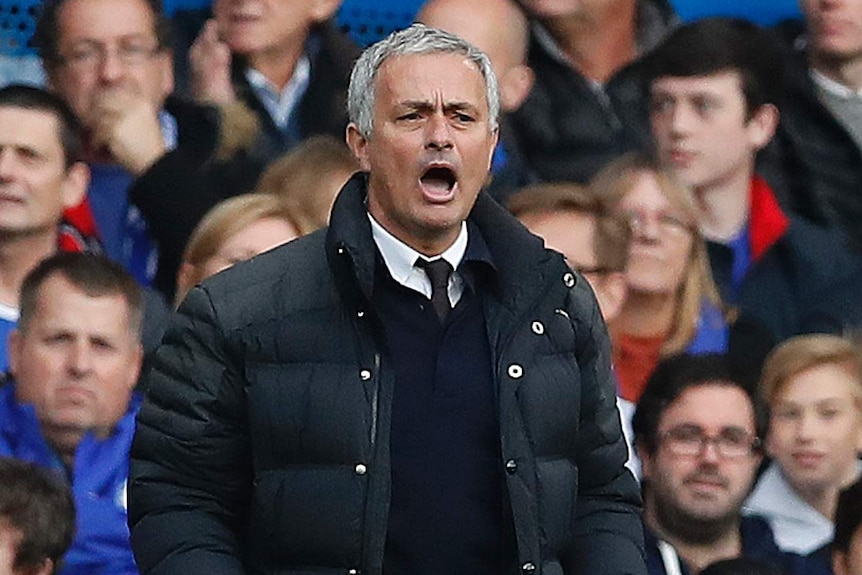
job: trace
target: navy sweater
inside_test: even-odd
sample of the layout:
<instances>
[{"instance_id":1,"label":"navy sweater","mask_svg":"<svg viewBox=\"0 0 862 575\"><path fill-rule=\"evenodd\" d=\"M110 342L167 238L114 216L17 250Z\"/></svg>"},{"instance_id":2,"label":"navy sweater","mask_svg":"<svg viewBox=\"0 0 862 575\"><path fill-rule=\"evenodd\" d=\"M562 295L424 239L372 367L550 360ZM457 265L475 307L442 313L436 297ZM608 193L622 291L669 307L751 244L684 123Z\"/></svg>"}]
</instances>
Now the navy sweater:
<instances>
[{"instance_id":1,"label":"navy sweater","mask_svg":"<svg viewBox=\"0 0 862 575\"><path fill-rule=\"evenodd\" d=\"M418 575L502 573L514 560L511 514L504 505L501 454L491 356L482 305L469 286L442 326L428 298L393 281L381 263L374 298L386 335L388 353L396 372L391 434L392 488L384 568L386 575Z\"/></svg>"}]
</instances>

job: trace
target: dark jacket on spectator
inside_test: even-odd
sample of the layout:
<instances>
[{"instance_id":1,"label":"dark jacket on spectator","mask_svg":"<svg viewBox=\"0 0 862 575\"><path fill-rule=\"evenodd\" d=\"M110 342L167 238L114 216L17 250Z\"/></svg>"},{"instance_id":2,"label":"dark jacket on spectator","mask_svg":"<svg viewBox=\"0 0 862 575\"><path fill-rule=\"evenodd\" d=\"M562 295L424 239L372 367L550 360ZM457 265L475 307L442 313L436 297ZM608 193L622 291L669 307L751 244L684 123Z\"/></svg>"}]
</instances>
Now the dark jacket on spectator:
<instances>
[{"instance_id":1,"label":"dark jacket on spectator","mask_svg":"<svg viewBox=\"0 0 862 575\"><path fill-rule=\"evenodd\" d=\"M848 237L836 228L821 227L789 215L780 208L769 185L758 176L752 180L749 228L750 263L734 298L731 277L734 255L730 247L711 242L707 243L712 271L723 300L737 306L742 317L752 319L770 331L778 342L795 335L814 332L840 332L848 327L862 327L862 257L851 250Z\"/></svg>"},{"instance_id":2,"label":"dark jacket on spectator","mask_svg":"<svg viewBox=\"0 0 862 575\"><path fill-rule=\"evenodd\" d=\"M389 449L394 372L371 300L377 255L364 205L365 179L357 175L343 190L334 207L331 226L219 274L188 294L149 375L150 389L140 417L133 451L130 522L137 561L142 573L381 573L386 538L390 485ZM587 285L571 273L560 256L547 250L483 193L470 217L487 245L496 269L490 289L482 295L493 362L507 503L511 507L522 573L644 574L638 489L624 465L626 455L609 367L609 341L595 301Z\"/></svg>"},{"instance_id":3,"label":"dark jacket on spectator","mask_svg":"<svg viewBox=\"0 0 862 575\"><path fill-rule=\"evenodd\" d=\"M842 226L857 246L862 246L862 152L844 126L820 101L809 73L804 38L799 37L788 51L785 66L783 98L780 104L781 118L775 140L764 153L761 172L776 188L783 205L807 219L820 223L836 223Z\"/></svg>"},{"instance_id":4,"label":"dark jacket on spectator","mask_svg":"<svg viewBox=\"0 0 862 575\"><path fill-rule=\"evenodd\" d=\"M755 516L742 516L740 526L740 532L742 547L742 556L766 562L781 570L784 575L823 575L818 571L810 571L806 570L807 563L799 557L784 553L777 547L770 526L763 518ZM646 548L646 560L649 575L668 575L668 571L659 551L659 541L656 536L648 527L644 526L644 532ZM680 570L682 575L690 575L690 570L683 562L679 561Z\"/></svg>"},{"instance_id":5,"label":"dark jacket on spectator","mask_svg":"<svg viewBox=\"0 0 862 575\"><path fill-rule=\"evenodd\" d=\"M221 123L221 116L218 109L172 98L166 103L166 110L176 118L178 126L178 146L172 151L167 153L135 180L129 190L129 202L139 208L145 219L149 235L157 243L159 255L158 268L153 286L173 302L176 278L184 248L194 228L206 212L221 200L252 190L264 166L249 156L248 150L238 150L230 158L218 159Z\"/></svg>"},{"instance_id":6,"label":"dark jacket on spectator","mask_svg":"<svg viewBox=\"0 0 862 575\"><path fill-rule=\"evenodd\" d=\"M361 50L345 35L338 31L333 23L326 23L313 29L307 43L307 54L310 60L310 72L309 83L294 112L297 121L296 132L288 135L283 134L257 96L245 77L245 65L241 58L234 58L232 73L233 83L237 96L254 114L258 121L260 131L252 151L252 156L263 163L268 163L288 150L301 140L313 135L328 134L343 139L348 121L346 107L348 82L353 65Z\"/></svg>"},{"instance_id":7,"label":"dark jacket on spectator","mask_svg":"<svg viewBox=\"0 0 862 575\"><path fill-rule=\"evenodd\" d=\"M648 147L651 138L640 85L635 68L629 67L618 73L603 86L603 92L554 52L545 40L551 37L534 23L530 38L528 62L535 72L535 83L525 102L512 116L512 124L528 162L541 180L586 182L608 162L625 152ZM642 54L655 47L678 21L667 0L640 0L638 12L638 42Z\"/></svg>"}]
</instances>

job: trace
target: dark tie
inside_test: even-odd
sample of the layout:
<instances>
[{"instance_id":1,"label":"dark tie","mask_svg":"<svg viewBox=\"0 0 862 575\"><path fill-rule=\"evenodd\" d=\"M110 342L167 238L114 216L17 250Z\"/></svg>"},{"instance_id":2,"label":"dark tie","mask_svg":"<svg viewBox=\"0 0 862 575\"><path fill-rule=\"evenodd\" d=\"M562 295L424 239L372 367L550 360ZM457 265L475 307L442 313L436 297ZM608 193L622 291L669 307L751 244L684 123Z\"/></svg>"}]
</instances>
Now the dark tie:
<instances>
[{"instance_id":1,"label":"dark tie","mask_svg":"<svg viewBox=\"0 0 862 575\"><path fill-rule=\"evenodd\" d=\"M419 258L416 263L417 266L424 268L431 282L432 287L431 302L441 322L445 320L446 316L451 309L451 305L448 295L448 289L449 277L453 270L452 266L445 259L441 258L431 261Z\"/></svg>"}]
</instances>

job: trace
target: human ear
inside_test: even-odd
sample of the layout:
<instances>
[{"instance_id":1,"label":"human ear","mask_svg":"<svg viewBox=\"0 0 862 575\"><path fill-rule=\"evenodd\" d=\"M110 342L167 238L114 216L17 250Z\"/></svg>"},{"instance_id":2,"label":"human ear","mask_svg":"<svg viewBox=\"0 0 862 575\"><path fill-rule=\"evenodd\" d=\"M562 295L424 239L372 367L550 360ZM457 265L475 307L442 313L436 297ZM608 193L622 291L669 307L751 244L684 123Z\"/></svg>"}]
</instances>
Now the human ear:
<instances>
[{"instance_id":1,"label":"human ear","mask_svg":"<svg viewBox=\"0 0 862 575\"><path fill-rule=\"evenodd\" d=\"M82 162L75 162L72 166L68 168L61 189L63 207L67 209L77 206L84 200L90 181L90 171L88 166Z\"/></svg>"},{"instance_id":2,"label":"human ear","mask_svg":"<svg viewBox=\"0 0 862 575\"><path fill-rule=\"evenodd\" d=\"M758 150L762 149L772 140L777 128L780 116L778 109L772 104L764 104L758 108L754 114L748 121L747 126L749 139L753 149Z\"/></svg>"},{"instance_id":3,"label":"human ear","mask_svg":"<svg viewBox=\"0 0 862 575\"><path fill-rule=\"evenodd\" d=\"M502 75L499 82L501 107L506 112L513 112L518 109L529 94L535 79L535 75L532 69L524 64L509 67Z\"/></svg>"},{"instance_id":4,"label":"human ear","mask_svg":"<svg viewBox=\"0 0 862 575\"><path fill-rule=\"evenodd\" d=\"M358 127L355 123L351 122L347 127L346 136L346 141L354 156L357 160L362 171L370 172L370 165L368 157L368 140L360 131Z\"/></svg>"}]
</instances>

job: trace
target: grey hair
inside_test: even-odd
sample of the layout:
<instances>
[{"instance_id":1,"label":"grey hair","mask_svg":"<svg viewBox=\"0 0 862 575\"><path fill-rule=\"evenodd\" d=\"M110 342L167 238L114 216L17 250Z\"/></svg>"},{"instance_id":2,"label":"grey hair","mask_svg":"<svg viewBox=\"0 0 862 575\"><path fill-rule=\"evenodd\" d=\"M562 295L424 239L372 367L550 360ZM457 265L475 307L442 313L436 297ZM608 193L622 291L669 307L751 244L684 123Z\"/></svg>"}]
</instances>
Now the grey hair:
<instances>
[{"instance_id":1,"label":"grey hair","mask_svg":"<svg viewBox=\"0 0 862 575\"><path fill-rule=\"evenodd\" d=\"M350 121L355 124L363 137L370 138L373 131L373 115L376 77L380 68L387 59L397 56L453 53L462 55L475 64L485 81L486 95L489 111L489 123L491 131L497 130L500 107L498 83L489 59L485 53L466 41L450 33L418 23L404 29L396 31L365 50L355 64L351 74L348 92L348 112Z\"/></svg>"}]
</instances>

